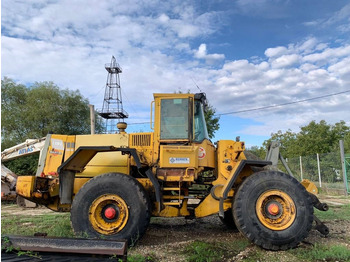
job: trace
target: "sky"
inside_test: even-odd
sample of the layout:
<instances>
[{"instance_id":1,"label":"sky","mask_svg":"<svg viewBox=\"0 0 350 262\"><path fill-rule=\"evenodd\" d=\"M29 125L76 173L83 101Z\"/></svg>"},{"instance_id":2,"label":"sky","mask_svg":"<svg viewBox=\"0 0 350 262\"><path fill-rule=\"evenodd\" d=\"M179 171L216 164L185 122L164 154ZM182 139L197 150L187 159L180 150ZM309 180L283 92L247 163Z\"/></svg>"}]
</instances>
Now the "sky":
<instances>
[{"instance_id":1,"label":"sky","mask_svg":"<svg viewBox=\"0 0 350 262\"><path fill-rule=\"evenodd\" d=\"M65 0L1 0L1 78L8 77L19 83L29 86L35 82L52 81L62 89L79 90L97 109L102 107L107 75L104 65L110 62L113 54L121 67L120 81L124 108L129 114L128 132L150 131L149 124L136 124L150 121L150 104L153 99L153 93L194 92L205 91L209 102L220 116L220 129L213 140L241 138L249 146L260 146L273 132L290 130L297 132L311 121L326 120L330 125L343 120L350 126L350 2L342 0L333 1L323 0L239 0L173 1Z\"/></svg>"}]
</instances>

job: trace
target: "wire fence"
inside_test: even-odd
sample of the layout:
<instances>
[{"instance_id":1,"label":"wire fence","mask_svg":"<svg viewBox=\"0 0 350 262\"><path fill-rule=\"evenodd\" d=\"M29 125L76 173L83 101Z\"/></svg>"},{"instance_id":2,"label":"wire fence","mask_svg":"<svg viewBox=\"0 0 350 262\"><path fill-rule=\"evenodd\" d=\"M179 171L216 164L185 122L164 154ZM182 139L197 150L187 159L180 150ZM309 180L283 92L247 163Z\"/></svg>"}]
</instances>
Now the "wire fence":
<instances>
[{"instance_id":1,"label":"wire fence","mask_svg":"<svg viewBox=\"0 0 350 262\"><path fill-rule=\"evenodd\" d=\"M315 183L318 188L322 191L328 194L334 194L341 195L345 194L349 190L350 168L349 162L345 161L345 171L347 175L343 175L342 161L341 160L340 152L330 152L332 153L318 154L285 159L294 176L300 181L304 179L307 179ZM285 169L280 162L278 168L285 171ZM350 160L350 155L346 155L346 159Z\"/></svg>"}]
</instances>

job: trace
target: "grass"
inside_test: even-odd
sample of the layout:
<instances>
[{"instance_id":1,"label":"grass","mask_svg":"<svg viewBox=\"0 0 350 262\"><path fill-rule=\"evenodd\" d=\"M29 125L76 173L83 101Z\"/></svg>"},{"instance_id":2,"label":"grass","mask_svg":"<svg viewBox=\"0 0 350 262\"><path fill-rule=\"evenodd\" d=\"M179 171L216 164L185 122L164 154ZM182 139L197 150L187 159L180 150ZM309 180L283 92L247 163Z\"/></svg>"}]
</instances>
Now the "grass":
<instances>
[{"instance_id":1,"label":"grass","mask_svg":"<svg viewBox=\"0 0 350 262\"><path fill-rule=\"evenodd\" d=\"M350 204L346 205L340 206L330 206L328 211L324 212L325 211L320 211L316 209L313 210L315 210L315 214L321 221L324 220L349 220L350 216Z\"/></svg>"},{"instance_id":2,"label":"grass","mask_svg":"<svg viewBox=\"0 0 350 262\"><path fill-rule=\"evenodd\" d=\"M183 252L185 255L188 262L215 262L224 261L235 256L249 245L249 242L244 239L242 240L238 240L234 242L228 242L230 243L222 242L215 242L215 243L200 241L195 241L190 244L184 248Z\"/></svg>"},{"instance_id":3,"label":"grass","mask_svg":"<svg viewBox=\"0 0 350 262\"><path fill-rule=\"evenodd\" d=\"M319 244L315 244L314 247L305 249L306 248L301 248L295 249L288 251L288 252L292 254L296 257L301 260L312 261L346 261L350 261L350 249L344 246L339 245L327 246Z\"/></svg>"},{"instance_id":4,"label":"grass","mask_svg":"<svg viewBox=\"0 0 350 262\"><path fill-rule=\"evenodd\" d=\"M73 231L70 224L70 213L56 213L54 214L48 214L33 216L17 216L15 220L11 214L2 215L1 220L1 235L24 235L31 236L38 232L42 233L46 233L50 236L61 237L73 237L74 235Z\"/></svg>"}]
</instances>

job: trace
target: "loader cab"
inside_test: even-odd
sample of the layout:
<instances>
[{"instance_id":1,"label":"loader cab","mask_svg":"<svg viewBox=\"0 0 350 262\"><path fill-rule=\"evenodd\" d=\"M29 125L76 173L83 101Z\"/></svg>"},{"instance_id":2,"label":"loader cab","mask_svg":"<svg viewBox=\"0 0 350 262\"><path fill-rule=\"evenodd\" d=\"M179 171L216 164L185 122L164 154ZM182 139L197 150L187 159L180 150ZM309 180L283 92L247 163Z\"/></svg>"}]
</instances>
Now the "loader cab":
<instances>
[{"instance_id":1,"label":"loader cab","mask_svg":"<svg viewBox=\"0 0 350 262\"><path fill-rule=\"evenodd\" d=\"M153 163L160 168L156 171L158 178L168 181L164 174L173 173L172 178L175 181L193 181L199 171L206 169L215 167L215 147L209 139L204 114L204 109L206 102L205 93L197 94L154 94L154 126ZM187 175L192 172L194 175Z\"/></svg>"},{"instance_id":2,"label":"loader cab","mask_svg":"<svg viewBox=\"0 0 350 262\"><path fill-rule=\"evenodd\" d=\"M155 94L155 102L156 106L155 111L155 135L161 144L174 143L178 143L182 144L199 143L206 139L209 139L204 114L204 108L206 99L204 93L200 93L198 94Z\"/></svg>"}]
</instances>

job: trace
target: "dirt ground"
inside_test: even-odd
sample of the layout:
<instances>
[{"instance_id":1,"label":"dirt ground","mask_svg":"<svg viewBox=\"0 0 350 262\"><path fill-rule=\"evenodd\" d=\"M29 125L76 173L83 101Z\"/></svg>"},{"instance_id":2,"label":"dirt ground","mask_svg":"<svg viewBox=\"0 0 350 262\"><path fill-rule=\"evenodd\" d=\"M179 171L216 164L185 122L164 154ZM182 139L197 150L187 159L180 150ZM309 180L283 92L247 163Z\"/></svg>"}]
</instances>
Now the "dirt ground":
<instances>
[{"instance_id":1,"label":"dirt ground","mask_svg":"<svg viewBox=\"0 0 350 262\"><path fill-rule=\"evenodd\" d=\"M183 218L157 218L152 221L145 235L132 251L138 253L145 255L155 253L158 258L162 261L186 261L184 255L178 252L188 244L196 240L211 242L232 242L245 239L246 238L237 231L228 229L220 220L218 216L214 215L209 217L191 220L187 220ZM350 248L350 217L348 221L340 220L336 220L322 221L329 227L330 233L326 238L313 228L310 232L308 237L300 244L300 248L318 243L328 245L343 244ZM246 249L228 261L241 261L253 254L262 249L252 244L250 244ZM263 251L267 260L263 261L274 261L267 258L271 256L275 259L277 255L280 261L299 261L283 251L279 252ZM328 203L330 207L339 205L350 204L350 199L340 199L335 197L327 196L320 201Z\"/></svg>"},{"instance_id":2,"label":"dirt ground","mask_svg":"<svg viewBox=\"0 0 350 262\"><path fill-rule=\"evenodd\" d=\"M221 222L218 215L208 217L199 219L187 220L183 218L152 218L151 223L145 235L136 245L129 250L129 254L153 255L160 261L185 261L185 255L180 251L190 243L196 240L211 242L231 242L245 239L239 232L227 229ZM305 240L300 244L300 248L318 243L329 245L340 244L345 245L350 248L350 217L349 220L333 220L323 221L330 228L330 233L328 237L324 237L317 231L313 229ZM1 209L2 215L9 214L16 216L21 215L32 216L51 213L53 212L45 208L27 209L19 208L14 205L2 205ZM253 254L262 250L254 245L250 244L243 252L225 261L241 261ZM332 207L346 204L350 204L350 199L340 199L336 197L322 197L322 202L326 202ZM291 258L290 253L280 251L278 256L280 261L299 261L292 257ZM264 257L269 257L269 255L276 257L276 252L262 251L265 252Z\"/></svg>"}]
</instances>

